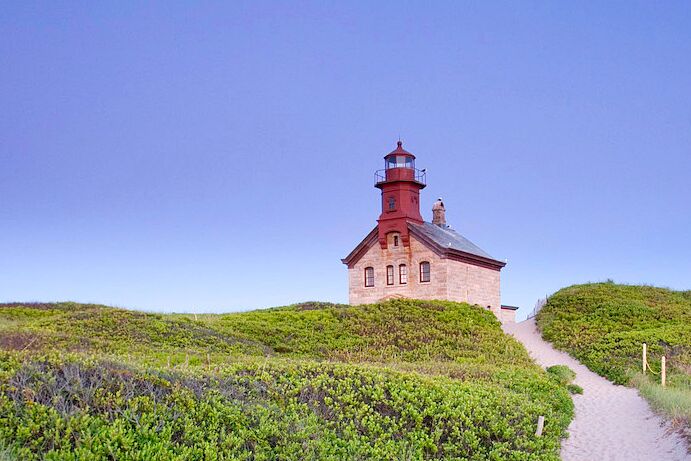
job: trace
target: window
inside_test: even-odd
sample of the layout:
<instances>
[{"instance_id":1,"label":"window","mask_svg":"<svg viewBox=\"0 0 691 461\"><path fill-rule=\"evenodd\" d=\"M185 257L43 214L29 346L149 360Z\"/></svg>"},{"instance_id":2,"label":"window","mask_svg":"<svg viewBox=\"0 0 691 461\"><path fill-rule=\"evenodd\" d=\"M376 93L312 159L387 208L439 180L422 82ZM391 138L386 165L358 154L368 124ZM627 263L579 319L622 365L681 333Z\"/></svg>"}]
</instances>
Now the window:
<instances>
[{"instance_id":1,"label":"window","mask_svg":"<svg viewBox=\"0 0 691 461\"><path fill-rule=\"evenodd\" d=\"M399 239L398 235L394 235L393 240L393 245L397 247L398 245L399 247Z\"/></svg>"},{"instance_id":2,"label":"window","mask_svg":"<svg viewBox=\"0 0 691 461\"><path fill-rule=\"evenodd\" d=\"M399 283L402 284L407 284L407 278L408 274L407 271L407 267L405 264L401 264L400 266L399 264Z\"/></svg>"},{"instance_id":3,"label":"window","mask_svg":"<svg viewBox=\"0 0 691 461\"><path fill-rule=\"evenodd\" d=\"M400 168L414 168L414 161L412 157L400 155L398 156L391 156L386 159L385 169Z\"/></svg>"},{"instance_id":4,"label":"window","mask_svg":"<svg viewBox=\"0 0 691 461\"><path fill-rule=\"evenodd\" d=\"M389 197L388 200L388 209L391 210L395 210L395 206L396 202L394 197Z\"/></svg>"},{"instance_id":5,"label":"window","mask_svg":"<svg viewBox=\"0 0 691 461\"><path fill-rule=\"evenodd\" d=\"M394 267L391 265L390 265L386 267L387 273L387 285L394 285Z\"/></svg>"},{"instance_id":6,"label":"window","mask_svg":"<svg viewBox=\"0 0 691 461\"><path fill-rule=\"evenodd\" d=\"M373 287L374 285L374 268L372 267L366 267L365 270L365 287Z\"/></svg>"},{"instance_id":7,"label":"window","mask_svg":"<svg viewBox=\"0 0 691 461\"><path fill-rule=\"evenodd\" d=\"M405 156L397 156L396 159L396 167L401 168L412 168L413 166L413 160L411 157Z\"/></svg>"},{"instance_id":8,"label":"window","mask_svg":"<svg viewBox=\"0 0 691 461\"><path fill-rule=\"evenodd\" d=\"M430 263L425 261L420 263L420 282L430 282Z\"/></svg>"}]
</instances>

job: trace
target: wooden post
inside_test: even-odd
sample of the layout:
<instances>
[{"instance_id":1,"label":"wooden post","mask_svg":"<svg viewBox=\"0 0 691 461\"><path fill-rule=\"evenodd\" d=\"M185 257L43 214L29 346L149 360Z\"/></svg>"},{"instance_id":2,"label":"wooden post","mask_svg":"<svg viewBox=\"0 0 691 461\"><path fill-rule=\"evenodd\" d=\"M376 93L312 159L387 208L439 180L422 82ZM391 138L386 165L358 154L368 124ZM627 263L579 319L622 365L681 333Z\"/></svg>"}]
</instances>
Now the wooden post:
<instances>
[{"instance_id":1,"label":"wooden post","mask_svg":"<svg viewBox=\"0 0 691 461\"><path fill-rule=\"evenodd\" d=\"M170 354L169 356L168 354L167 361L167 367L170 368L171 364Z\"/></svg>"},{"instance_id":2,"label":"wooden post","mask_svg":"<svg viewBox=\"0 0 691 461\"><path fill-rule=\"evenodd\" d=\"M666 387L666 360L665 356L662 356L661 361L661 383L662 387Z\"/></svg>"},{"instance_id":3,"label":"wooden post","mask_svg":"<svg viewBox=\"0 0 691 461\"><path fill-rule=\"evenodd\" d=\"M543 431L544 425L544 420L545 420L544 416L540 415L538 419L537 429L535 435L537 436L541 436Z\"/></svg>"},{"instance_id":4,"label":"wooden post","mask_svg":"<svg viewBox=\"0 0 691 461\"><path fill-rule=\"evenodd\" d=\"M643 342L642 362L643 371L644 375L646 372L647 352L647 344Z\"/></svg>"}]
</instances>

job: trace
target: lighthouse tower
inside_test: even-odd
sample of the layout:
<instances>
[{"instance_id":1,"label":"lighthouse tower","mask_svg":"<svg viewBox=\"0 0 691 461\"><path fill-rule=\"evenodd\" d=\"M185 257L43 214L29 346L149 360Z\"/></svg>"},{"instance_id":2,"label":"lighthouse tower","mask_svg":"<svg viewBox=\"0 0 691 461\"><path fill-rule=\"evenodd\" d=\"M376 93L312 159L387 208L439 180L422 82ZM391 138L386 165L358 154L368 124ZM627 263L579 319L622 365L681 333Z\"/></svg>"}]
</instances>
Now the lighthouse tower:
<instances>
[{"instance_id":1,"label":"lighthouse tower","mask_svg":"<svg viewBox=\"0 0 691 461\"><path fill-rule=\"evenodd\" d=\"M419 206L420 192L425 186L425 171L415 169L415 156L402 148L402 142L398 141L397 148L385 156L385 169L375 172L375 187L381 189L381 204L382 210L378 220L378 240L382 249L387 249L387 235L395 231L400 235L403 246L408 247L410 243L408 227L409 222L420 224L424 223Z\"/></svg>"}]
</instances>

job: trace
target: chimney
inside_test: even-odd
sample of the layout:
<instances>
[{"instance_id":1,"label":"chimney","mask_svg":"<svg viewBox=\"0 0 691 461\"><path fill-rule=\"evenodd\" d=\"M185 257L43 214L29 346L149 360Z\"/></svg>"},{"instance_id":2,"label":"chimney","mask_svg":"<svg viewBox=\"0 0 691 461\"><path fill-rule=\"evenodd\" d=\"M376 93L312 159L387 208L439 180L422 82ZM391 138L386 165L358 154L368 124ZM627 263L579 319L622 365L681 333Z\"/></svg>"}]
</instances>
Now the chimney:
<instances>
[{"instance_id":1,"label":"chimney","mask_svg":"<svg viewBox=\"0 0 691 461\"><path fill-rule=\"evenodd\" d=\"M446 227L445 208L443 203L442 198L438 198L438 199L433 205L432 212L433 210L433 219L432 223L438 226L442 227Z\"/></svg>"}]
</instances>

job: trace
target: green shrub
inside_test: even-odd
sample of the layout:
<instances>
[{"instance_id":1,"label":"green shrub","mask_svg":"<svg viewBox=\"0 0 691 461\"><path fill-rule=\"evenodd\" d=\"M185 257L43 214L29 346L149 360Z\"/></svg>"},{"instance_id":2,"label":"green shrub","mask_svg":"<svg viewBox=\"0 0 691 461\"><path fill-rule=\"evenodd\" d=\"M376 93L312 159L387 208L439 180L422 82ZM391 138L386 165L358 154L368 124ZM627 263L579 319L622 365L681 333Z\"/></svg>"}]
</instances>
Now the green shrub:
<instances>
[{"instance_id":1,"label":"green shrub","mask_svg":"<svg viewBox=\"0 0 691 461\"><path fill-rule=\"evenodd\" d=\"M560 384L565 386L573 381L577 374L566 365L554 365L546 368L546 370L552 378Z\"/></svg>"},{"instance_id":2,"label":"green shrub","mask_svg":"<svg viewBox=\"0 0 691 461\"><path fill-rule=\"evenodd\" d=\"M493 314L484 309L466 304L441 301L393 300L384 303L358 306L329 305L315 309L299 305L243 313L199 316L200 323L229 337L242 338L252 342L262 342L271 348L273 354L358 362L456 362L460 363L530 365L532 361L521 344L502 333L499 322Z\"/></svg>"},{"instance_id":3,"label":"green shrub","mask_svg":"<svg viewBox=\"0 0 691 461\"><path fill-rule=\"evenodd\" d=\"M629 377L628 371L639 367L642 343L647 342L651 365L660 367L657 361L661 355L666 355L672 372L680 372L688 375L691 369L691 299L683 292L675 292L667 289L644 286L617 285L612 283L599 283L573 286L559 291L550 297L546 305L538 314L537 321L544 338L576 357L593 370L619 384L627 384Z\"/></svg>"},{"instance_id":4,"label":"green shrub","mask_svg":"<svg viewBox=\"0 0 691 461\"><path fill-rule=\"evenodd\" d=\"M354 456L372 459L424 459L453 457L483 459L557 459L559 441L569 420L570 399L557 388L550 389L551 400L530 399L499 386L398 373L360 366L296 361L247 363L224 367L212 375L136 369L118 362L88 362L47 357L21 363L0 389L0 439L10 443L22 459L71 459L70 456L112 456L116 459L155 459L274 459L342 459ZM534 438L534 419L544 414L551 423L542 438Z\"/></svg>"},{"instance_id":5,"label":"green shrub","mask_svg":"<svg viewBox=\"0 0 691 461\"><path fill-rule=\"evenodd\" d=\"M567 385L566 386L567 390L572 394L583 394L583 388L580 386L576 384L571 383Z\"/></svg>"},{"instance_id":6,"label":"green shrub","mask_svg":"<svg viewBox=\"0 0 691 461\"><path fill-rule=\"evenodd\" d=\"M575 372L565 365L554 365L546 368L547 373L553 381L564 387L572 394L583 394L583 389L579 386L572 383L576 376Z\"/></svg>"},{"instance_id":7,"label":"green shrub","mask_svg":"<svg viewBox=\"0 0 691 461\"><path fill-rule=\"evenodd\" d=\"M549 298L547 303L537 316L537 322L544 338L578 359L592 370L618 384L635 384L654 407L673 417L682 416L688 425L691 420L688 416L691 411L691 291L680 292L649 286L619 285L611 282L577 285L562 289ZM660 358L664 355L667 361L668 386L664 389L637 377L641 366L642 343L648 344L648 361L655 371L660 371Z\"/></svg>"},{"instance_id":8,"label":"green shrub","mask_svg":"<svg viewBox=\"0 0 691 461\"><path fill-rule=\"evenodd\" d=\"M146 314L99 306L72 303L0 306L0 321L8 319L0 345L0 446L19 460L75 460L104 459L135 460L459 459L558 460L560 441L574 413L568 391L535 365L519 342L503 334L493 315L478 307L449 302L398 300L380 304L356 307L311 303L237 314L195 316ZM542 437L534 437L537 416L546 415L547 425Z\"/></svg>"}]
</instances>

